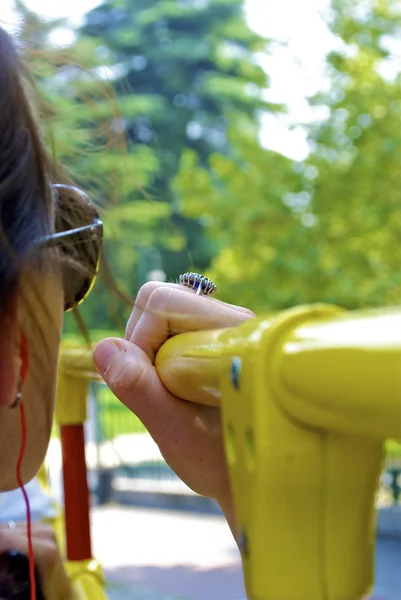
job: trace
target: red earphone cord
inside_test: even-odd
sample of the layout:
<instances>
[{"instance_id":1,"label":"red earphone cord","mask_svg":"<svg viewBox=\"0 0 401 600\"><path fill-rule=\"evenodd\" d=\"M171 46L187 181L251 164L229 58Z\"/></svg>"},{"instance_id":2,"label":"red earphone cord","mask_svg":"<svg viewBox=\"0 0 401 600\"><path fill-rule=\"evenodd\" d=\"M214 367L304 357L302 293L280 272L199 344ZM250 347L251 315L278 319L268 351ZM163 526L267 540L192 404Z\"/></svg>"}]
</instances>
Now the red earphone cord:
<instances>
[{"instance_id":1,"label":"red earphone cord","mask_svg":"<svg viewBox=\"0 0 401 600\"><path fill-rule=\"evenodd\" d=\"M35 564L32 537L32 533L31 512L29 499L22 481L21 469L26 447L27 439L27 430L24 404L21 401L20 408L21 438L21 446L16 469L16 474L17 480L25 500L26 510L27 531L28 545L29 572L30 584L30 600L36 600ZM21 353L24 359L21 369L21 385L25 383L29 368L29 353L27 340L22 332L21 334Z\"/></svg>"}]
</instances>

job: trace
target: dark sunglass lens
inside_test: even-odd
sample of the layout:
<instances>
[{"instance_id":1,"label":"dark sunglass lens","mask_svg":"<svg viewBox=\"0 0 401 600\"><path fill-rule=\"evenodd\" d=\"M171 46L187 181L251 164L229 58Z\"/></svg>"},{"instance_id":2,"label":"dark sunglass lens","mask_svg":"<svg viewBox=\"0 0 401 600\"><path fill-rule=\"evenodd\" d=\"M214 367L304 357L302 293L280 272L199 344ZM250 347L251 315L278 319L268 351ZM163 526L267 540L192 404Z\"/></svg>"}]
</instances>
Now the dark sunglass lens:
<instances>
[{"instance_id":1,"label":"dark sunglass lens","mask_svg":"<svg viewBox=\"0 0 401 600\"><path fill-rule=\"evenodd\" d=\"M102 243L103 228L95 207L84 192L71 186L58 185L53 187L56 194L57 211L56 216L56 242L59 249L62 263L65 295L65 310L73 309L85 298L91 289L97 274Z\"/></svg>"},{"instance_id":2,"label":"dark sunglass lens","mask_svg":"<svg viewBox=\"0 0 401 600\"><path fill-rule=\"evenodd\" d=\"M63 272L65 303L65 310L69 310L76 307L88 294L92 287L98 271L101 246L100 230L96 231L99 237L88 239L88 235L84 238L74 242L73 247L69 247L69 257L66 252L63 261Z\"/></svg>"}]
</instances>

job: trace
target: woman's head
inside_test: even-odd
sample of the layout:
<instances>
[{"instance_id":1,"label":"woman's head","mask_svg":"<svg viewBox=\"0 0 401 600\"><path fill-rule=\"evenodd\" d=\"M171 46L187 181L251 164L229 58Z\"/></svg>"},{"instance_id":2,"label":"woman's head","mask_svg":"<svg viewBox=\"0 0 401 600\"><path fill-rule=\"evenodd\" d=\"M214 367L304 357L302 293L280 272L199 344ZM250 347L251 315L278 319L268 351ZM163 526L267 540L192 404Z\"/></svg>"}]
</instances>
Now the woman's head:
<instances>
[{"instance_id":1,"label":"woman's head","mask_svg":"<svg viewBox=\"0 0 401 600\"><path fill-rule=\"evenodd\" d=\"M0 446L0 491L16 487L15 468L21 441L18 411L11 409L18 390L18 381L25 358L21 346L21 332L27 338L29 353L29 372L23 391L28 429L28 439L23 471L24 480L32 478L42 462L46 451L52 424L59 346L65 304L73 307L97 266L98 244L94 244L93 236L101 235L101 228L86 197L66 184L59 170L46 153L33 108L33 99L29 94L29 79L11 37L0 27ZM65 231L87 225L84 231L65 236Z\"/></svg>"}]
</instances>

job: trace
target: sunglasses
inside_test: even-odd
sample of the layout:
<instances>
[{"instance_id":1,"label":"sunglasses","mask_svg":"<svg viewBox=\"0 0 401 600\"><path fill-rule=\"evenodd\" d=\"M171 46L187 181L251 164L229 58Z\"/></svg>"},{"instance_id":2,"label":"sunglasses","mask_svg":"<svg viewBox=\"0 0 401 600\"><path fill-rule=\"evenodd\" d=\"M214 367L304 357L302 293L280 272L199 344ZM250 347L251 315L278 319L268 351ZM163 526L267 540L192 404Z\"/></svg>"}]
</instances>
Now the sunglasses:
<instances>
[{"instance_id":1,"label":"sunglasses","mask_svg":"<svg viewBox=\"0 0 401 600\"><path fill-rule=\"evenodd\" d=\"M92 289L98 274L103 237L103 225L95 207L85 192L73 186L58 184L51 185L57 204L63 209L56 220L56 232L42 237L38 240L39 246L43 248L56 247L60 250L64 290L64 308L66 312L77 307L88 295ZM71 228L71 222L83 222L80 226Z\"/></svg>"}]
</instances>

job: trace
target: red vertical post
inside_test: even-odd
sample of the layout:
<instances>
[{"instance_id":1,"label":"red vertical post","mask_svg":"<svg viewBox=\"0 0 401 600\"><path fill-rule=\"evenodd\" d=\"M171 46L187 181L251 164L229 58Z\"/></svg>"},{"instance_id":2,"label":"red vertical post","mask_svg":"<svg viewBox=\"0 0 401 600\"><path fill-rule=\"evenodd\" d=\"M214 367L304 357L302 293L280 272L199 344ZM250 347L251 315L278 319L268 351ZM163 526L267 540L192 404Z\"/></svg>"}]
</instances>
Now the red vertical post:
<instances>
[{"instance_id":1,"label":"red vertical post","mask_svg":"<svg viewBox=\"0 0 401 600\"><path fill-rule=\"evenodd\" d=\"M92 558L89 511L90 502L85 455L84 424L60 425L62 451L64 496L67 557L69 561L80 561Z\"/></svg>"}]
</instances>

